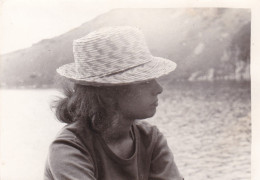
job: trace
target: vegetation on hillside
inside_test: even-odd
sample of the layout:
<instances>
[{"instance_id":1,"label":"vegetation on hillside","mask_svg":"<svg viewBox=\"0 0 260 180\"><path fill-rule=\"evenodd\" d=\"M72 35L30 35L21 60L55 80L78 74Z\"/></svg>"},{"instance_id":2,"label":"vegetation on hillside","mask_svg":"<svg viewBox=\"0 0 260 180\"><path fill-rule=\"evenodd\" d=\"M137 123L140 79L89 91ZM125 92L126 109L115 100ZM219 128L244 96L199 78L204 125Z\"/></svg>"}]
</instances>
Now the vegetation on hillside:
<instances>
[{"instance_id":1,"label":"vegetation on hillside","mask_svg":"<svg viewBox=\"0 0 260 180\"><path fill-rule=\"evenodd\" d=\"M79 27L57 37L50 39L43 40L29 48L17 51L7 54L1 56L0 77L1 87L49 87L55 84L56 69L61 65L66 63L73 62L72 43L73 40L83 36L96 29L107 26L129 25L138 27L143 30L147 40L147 44L155 56L161 56L177 62L178 66L177 70L171 75L170 80L208 81L223 80L250 80L250 71L249 67L250 63L250 10L244 9L204 8L196 9L116 9L101 15L90 21L83 24Z\"/></svg>"}]
</instances>

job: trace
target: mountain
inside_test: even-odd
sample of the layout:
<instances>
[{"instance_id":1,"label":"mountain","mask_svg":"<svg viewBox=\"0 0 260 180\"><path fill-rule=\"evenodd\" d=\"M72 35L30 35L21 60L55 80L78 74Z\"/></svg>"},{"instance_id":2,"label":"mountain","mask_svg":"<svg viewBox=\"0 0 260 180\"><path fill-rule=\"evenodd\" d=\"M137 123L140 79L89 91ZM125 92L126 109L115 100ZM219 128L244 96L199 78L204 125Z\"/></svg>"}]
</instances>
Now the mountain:
<instances>
[{"instance_id":1,"label":"mountain","mask_svg":"<svg viewBox=\"0 0 260 180\"><path fill-rule=\"evenodd\" d=\"M88 22L68 32L54 38L42 40L28 48L9 53L1 56L1 71L0 81L2 87L18 87L22 86L29 87L49 87L55 85L56 69L66 63L73 62L72 41L83 36L96 29L107 26L129 25L138 27L143 30L149 47L153 55L160 56L173 60L178 64L177 70L170 78L174 80L188 80L192 81L203 80L226 80L230 79L243 80L250 80L249 66L250 62L250 42L251 20L250 9L204 8L196 8L192 9L115 9L107 13L103 14Z\"/></svg>"}]
</instances>

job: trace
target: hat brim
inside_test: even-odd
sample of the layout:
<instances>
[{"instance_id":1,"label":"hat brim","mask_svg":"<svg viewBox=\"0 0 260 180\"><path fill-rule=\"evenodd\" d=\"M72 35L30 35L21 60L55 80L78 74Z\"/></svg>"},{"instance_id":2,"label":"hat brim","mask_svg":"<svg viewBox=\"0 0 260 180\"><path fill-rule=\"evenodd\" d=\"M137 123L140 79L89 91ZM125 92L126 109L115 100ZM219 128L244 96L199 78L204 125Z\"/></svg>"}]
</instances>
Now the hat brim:
<instances>
[{"instance_id":1,"label":"hat brim","mask_svg":"<svg viewBox=\"0 0 260 180\"><path fill-rule=\"evenodd\" d=\"M167 74L175 70L176 66L177 66L175 62L159 57L152 57L151 61L147 63L141 65L121 72L101 77L97 76L98 77L87 77L78 73L75 68L75 64L74 63L66 64L57 69L57 72L62 76L76 83L84 85L101 86L102 86L125 85L134 83L138 83L140 82L158 78Z\"/></svg>"}]
</instances>

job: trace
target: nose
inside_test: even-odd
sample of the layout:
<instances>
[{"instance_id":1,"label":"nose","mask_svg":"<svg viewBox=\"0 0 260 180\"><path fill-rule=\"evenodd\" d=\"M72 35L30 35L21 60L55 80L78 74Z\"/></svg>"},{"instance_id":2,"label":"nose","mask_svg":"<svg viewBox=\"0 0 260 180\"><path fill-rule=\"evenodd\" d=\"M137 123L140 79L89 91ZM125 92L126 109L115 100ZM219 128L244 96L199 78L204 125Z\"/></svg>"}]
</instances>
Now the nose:
<instances>
[{"instance_id":1,"label":"nose","mask_svg":"<svg viewBox=\"0 0 260 180\"><path fill-rule=\"evenodd\" d=\"M157 95L162 93L163 91L163 89L161 85L155 80L154 83L154 94Z\"/></svg>"}]
</instances>

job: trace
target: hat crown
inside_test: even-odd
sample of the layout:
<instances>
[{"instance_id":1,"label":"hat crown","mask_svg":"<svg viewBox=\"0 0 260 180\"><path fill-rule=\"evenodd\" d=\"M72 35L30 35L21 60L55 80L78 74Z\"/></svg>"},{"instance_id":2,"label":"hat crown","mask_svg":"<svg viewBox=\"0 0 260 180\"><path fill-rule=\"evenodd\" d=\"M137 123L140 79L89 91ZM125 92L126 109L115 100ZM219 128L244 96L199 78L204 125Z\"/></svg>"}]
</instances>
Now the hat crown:
<instances>
[{"instance_id":1,"label":"hat crown","mask_svg":"<svg viewBox=\"0 0 260 180\"><path fill-rule=\"evenodd\" d=\"M88 35L81 38L73 41L73 51L76 71L86 77L104 76L112 74L119 72L141 65L150 61L152 56L145 42L144 36L141 31L136 28L132 27L111 27L109 28L104 28L94 32L88 34Z\"/></svg>"}]
</instances>

